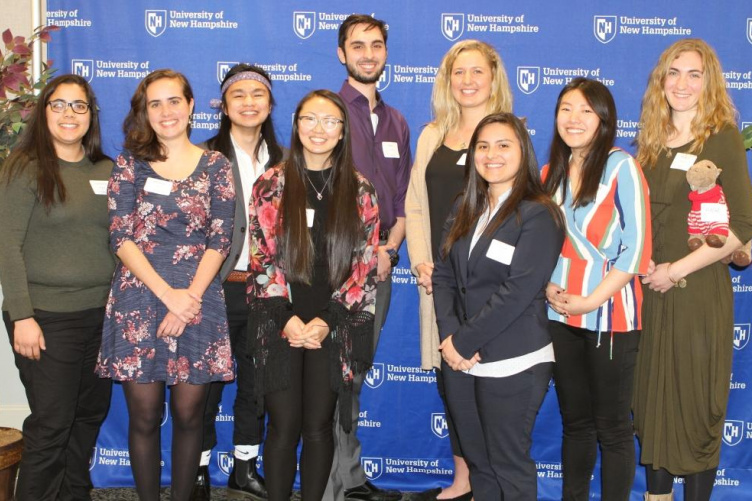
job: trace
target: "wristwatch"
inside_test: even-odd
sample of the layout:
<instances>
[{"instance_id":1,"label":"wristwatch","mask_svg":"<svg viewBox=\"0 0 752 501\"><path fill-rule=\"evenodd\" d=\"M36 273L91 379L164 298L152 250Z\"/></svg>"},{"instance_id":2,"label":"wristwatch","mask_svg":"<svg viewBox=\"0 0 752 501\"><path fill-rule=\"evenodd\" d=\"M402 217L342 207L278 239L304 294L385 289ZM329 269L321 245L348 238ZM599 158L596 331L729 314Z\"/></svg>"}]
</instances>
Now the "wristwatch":
<instances>
[{"instance_id":1,"label":"wristwatch","mask_svg":"<svg viewBox=\"0 0 752 501\"><path fill-rule=\"evenodd\" d=\"M390 264L392 268L396 267L399 262L400 257L397 250L391 248L386 250L389 256L390 260Z\"/></svg>"}]
</instances>

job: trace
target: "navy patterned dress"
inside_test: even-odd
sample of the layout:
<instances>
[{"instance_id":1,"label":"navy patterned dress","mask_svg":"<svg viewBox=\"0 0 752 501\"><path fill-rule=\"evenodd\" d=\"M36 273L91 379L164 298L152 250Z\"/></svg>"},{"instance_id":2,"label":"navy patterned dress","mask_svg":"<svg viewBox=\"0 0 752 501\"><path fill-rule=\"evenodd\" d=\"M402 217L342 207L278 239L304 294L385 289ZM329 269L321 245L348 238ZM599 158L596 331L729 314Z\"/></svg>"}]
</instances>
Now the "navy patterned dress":
<instances>
[{"instance_id":1,"label":"navy patterned dress","mask_svg":"<svg viewBox=\"0 0 752 501\"><path fill-rule=\"evenodd\" d=\"M188 289L206 249L214 249L226 257L229 251L232 232L235 200L230 162L218 152L205 152L191 175L180 181L168 181L159 176L147 162L137 160L126 150L118 158L108 186L110 227L110 245L115 253L126 240L134 242L165 281L176 289ZM204 294L200 314L186 326L184 333L178 337L157 337L156 332L167 311L163 303L120 262L114 275L106 310L102 343L97 368L100 376L124 381L204 384L213 381L226 381L234 378L224 297L219 277L215 277ZM172 184L169 194L146 192L145 187L148 178Z\"/></svg>"}]
</instances>

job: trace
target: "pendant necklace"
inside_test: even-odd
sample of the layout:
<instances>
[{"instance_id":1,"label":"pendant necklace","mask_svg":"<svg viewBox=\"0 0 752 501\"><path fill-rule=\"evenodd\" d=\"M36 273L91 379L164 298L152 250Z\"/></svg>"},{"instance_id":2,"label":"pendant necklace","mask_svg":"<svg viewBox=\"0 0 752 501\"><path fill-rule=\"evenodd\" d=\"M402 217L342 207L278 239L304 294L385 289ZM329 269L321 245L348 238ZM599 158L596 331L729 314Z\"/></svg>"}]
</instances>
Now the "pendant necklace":
<instances>
[{"instance_id":1,"label":"pendant necklace","mask_svg":"<svg viewBox=\"0 0 752 501\"><path fill-rule=\"evenodd\" d=\"M323 199L323 194L326 190L332 175L333 168L330 168L329 176L327 178L321 191L318 190L314 184L309 176L307 171L304 171L306 177L308 181L316 193L317 198L319 201ZM322 177L323 180L323 174Z\"/></svg>"}]
</instances>

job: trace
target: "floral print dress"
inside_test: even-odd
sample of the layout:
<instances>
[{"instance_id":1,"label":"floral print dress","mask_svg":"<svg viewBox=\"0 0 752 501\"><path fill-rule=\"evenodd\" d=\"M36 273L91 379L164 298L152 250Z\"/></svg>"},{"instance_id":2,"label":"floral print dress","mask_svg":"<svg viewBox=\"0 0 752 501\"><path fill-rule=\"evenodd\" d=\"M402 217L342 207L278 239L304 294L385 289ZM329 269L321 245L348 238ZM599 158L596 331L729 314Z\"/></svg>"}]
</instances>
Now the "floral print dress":
<instances>
[{"instance_id":1,"label":"floral print dress","mask_svg":"<svg viewBox=\"0 0 752 501\"><path fill-rule=\"evenodd\" d=\"M206 249L213 249L226 257L229 251L233 226L235 196L230 162L218 152L204 152L192 174L185 179L174 181L165 180L156 173L147 162L136 159L126 150L118 158L109 183L110 245L116 253L126 240L135 243L161 277L174 289L188 289ZM168 311L162 302L120 262L115 271L106 310L102 343L97 368L100 376L124 381L204 384L213 381L226 381L234 378L224 297L219 277L215 277L204 294L200 314L186 326L184 333L178 337L156 337L157 329ZM163 188L146 190L155 181Z\"/></svg>"}]
</instances>

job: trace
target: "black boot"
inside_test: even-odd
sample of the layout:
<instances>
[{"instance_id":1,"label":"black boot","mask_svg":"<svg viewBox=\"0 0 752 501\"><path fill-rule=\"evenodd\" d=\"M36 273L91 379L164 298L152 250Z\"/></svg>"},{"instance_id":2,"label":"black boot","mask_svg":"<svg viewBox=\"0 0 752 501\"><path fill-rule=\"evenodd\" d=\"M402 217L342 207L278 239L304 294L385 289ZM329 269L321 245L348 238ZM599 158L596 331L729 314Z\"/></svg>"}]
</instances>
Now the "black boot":
<instances>
[{"instance_id":1,"label":"black boot","mask_svg":"<svg viewBox=\"0 0 752 501\"><path fill-rule=\"evenodd\" d=\"M235 458L233 468L228 479L227 494L228 499L243 499L257 501L263 501L267 500L268 496L264 480L258 473L256 469L256 457L246 461Z\"/></svg>"},{"instance_id":2,"label":"black boot","mask_svg":"<svg viewBox=\"0 0 752 501\"><path fill-rule=\"evenodd\" d=\"M199 466L199 467L193 489L191 494L190 501L210 501L211 497L211 493L210 478L208 466Z\"/></svg>"}]
</instances>

